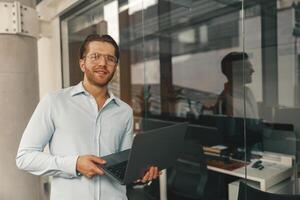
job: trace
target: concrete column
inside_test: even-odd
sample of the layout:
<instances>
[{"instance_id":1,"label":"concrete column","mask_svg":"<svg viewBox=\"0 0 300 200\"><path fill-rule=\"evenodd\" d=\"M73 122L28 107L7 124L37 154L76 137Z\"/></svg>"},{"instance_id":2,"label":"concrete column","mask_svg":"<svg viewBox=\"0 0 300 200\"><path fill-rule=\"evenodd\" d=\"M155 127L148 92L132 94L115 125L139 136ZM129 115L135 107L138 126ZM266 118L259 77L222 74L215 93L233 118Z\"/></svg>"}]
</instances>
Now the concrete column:
<instances>
[{"instance_id":1,"label":"concrete column","mask_svg":"<svg viewBox=\"0 0 300 200\"><path fill-rule=\"evenodd\" d=\"M1 96L0 101L0 114L1 112L0 122L0 200L38 200L43 199L40 184L40 178L29 174L23 171L18 170L15 163L16 152L24 129L39 100L38 83L37 48L37 39L31 37L16 35L0 34L0 92ZM21 0L20 3L31 7L35 6L35 0ZM8 3L13 1L5 0Z\"/></svg>"}]
</instances>

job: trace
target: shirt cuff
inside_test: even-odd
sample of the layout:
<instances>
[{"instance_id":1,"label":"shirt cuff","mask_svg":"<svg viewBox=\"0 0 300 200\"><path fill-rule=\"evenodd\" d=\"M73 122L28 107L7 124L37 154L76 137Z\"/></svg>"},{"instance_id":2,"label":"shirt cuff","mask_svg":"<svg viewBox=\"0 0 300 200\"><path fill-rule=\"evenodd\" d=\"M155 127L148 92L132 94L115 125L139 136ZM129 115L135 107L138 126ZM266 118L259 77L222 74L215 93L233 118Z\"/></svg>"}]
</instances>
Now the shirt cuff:
<instances>
[{"instance_id":1,"label":"shirt cuff","mask_svg":"<svg viewBox=\"0 0 300 200\"><path fill-rule=\"evenodd\" d=\"M62 171L63 171L73 176L73 177L77 177L76 165L78 157L80 156L77 155L75 156L68 156L63 158L63 160Z\"/></svg>"}]
</instances>

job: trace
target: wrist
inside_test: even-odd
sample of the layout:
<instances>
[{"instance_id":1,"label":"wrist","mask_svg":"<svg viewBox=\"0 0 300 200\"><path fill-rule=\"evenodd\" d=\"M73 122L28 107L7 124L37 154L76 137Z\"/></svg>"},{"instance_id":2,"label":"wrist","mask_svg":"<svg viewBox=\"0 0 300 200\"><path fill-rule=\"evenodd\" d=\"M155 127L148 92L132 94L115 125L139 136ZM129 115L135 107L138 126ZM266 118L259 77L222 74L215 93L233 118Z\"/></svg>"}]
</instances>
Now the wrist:
<instances>
[{"instance_id":1,"label":"wrist","mask_svg":"<svg viewBox=\"0 0 300 200\"><path fill-rule=\"evenodd\" d=\"M77 157L77 158L75 170L76 170L76 176L78 176L78 177L82 175L81 171L80 173L78 169L78 164L80 156Z\"/></svg>"},{"instance_id":2,"label":"wrist","mask_svg":"<svg viewBox=\"0 0 300 200\"><path fill-rule=\"evenodd\" d=\"M76 174L78 177L83 175L77 170L76 169Z\"/></svg>"}]
</instances>

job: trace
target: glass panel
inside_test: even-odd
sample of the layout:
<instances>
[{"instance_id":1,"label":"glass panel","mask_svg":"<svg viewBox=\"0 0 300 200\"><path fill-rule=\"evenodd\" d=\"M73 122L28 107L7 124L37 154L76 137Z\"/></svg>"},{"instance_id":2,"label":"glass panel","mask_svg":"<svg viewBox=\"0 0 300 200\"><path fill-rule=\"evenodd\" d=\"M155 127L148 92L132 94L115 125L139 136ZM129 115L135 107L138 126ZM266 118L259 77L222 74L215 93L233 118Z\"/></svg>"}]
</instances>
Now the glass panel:
<instances>
[{"instance_id":1,"label":"glass panel","mask_svg":"<svg viewBox=\"0 0 300 200\"><path fill-rule=\"evenodd\" d=\"M166 188L168 192L167 199L201 198L208 199L228 199L228 184L239 179L238 176L244 176L244 137L244 100L243 95L239 96L238 105L233 107L222 110L221 94L224 88L224 84L227 80L221 69L221 62L224 57L231 52L243 52L243 45L241 23L241 3L236 1L196 1L162 0L144 9L144 36L143 40L144 54L144 76L145 86L144 98L149 99L143 116L147 119L148 127L164 126L163 122L171 122L189 121L190 123L180 158L173 167L167 169L166 182L161 178L159 184L155 182L145 189L148 194L157 198L161 195L158 188ZM236 85L239 74L243 74L243 57L242 55L235 65L239 65L239 71L235 72L232 76ZM231 160L230 156L235 153L239 162ZM240 170L237 176L230 176L234 170ZM152 46L150 54L149 52L148 45ZM207 160L207 164L203 163L203 159ZM238 149L242 150L236 153Z\"/></svg>"},{"instance_id":2,"label":"glass panel","mask_svg":"<svg viewBox=\"0 0 300 200\"><path fill-rule=\"evenodd\" d=\"M144 61L145 55L144 48L145 48L143 21L143 17L144 7L151 6L151 2L145 6L142 1L131 0L129 1L123 1L119 8L120 12L119 14L120 20L121 38L120 42L121 54L120 67L121 65L121 74L123 78L121 94L122 93L122 98L132 105L137 123L140 119L140 117L144 115L145 111L149 106L150 97L144 93L147 92L148 88L145 83L145 65ZM139 131L139 125L135 125L135 131Z\"/></svg>"},{"instance_id":3,"label":"glass panel","mask_svg":"<svg viewBox=\"0 0 300 200\"><path fill-rule=\"evenodd\" d=\"M244 57L243 74L245 86L244 91L245 121L245 130L246 136L245 140L251 162L245 170L249 185L261 190L278 194L282 194L286 193L292 195L298 193L298 182L294 181L298 174L297 165L299 146L297 139L299 136L299 120L300 114L298 93L299 94L298 58L297 19L297 1L280 1L271 0L253 3L245 1L244 6L244 51L249 58ZM255 182L253 176L257 176L260 172L264 172L261 178L270 183L264 184ZM282 177L275 181L270 181L271 177L279 175ZM251 189L247 189L250 195L253 191ZM255 122L254 126L248 123Z\"/></svg>"},{"instance_id":4,"label":"glass panel","mask_svg":"<svg viewBox=\"0 0 300 200\"><path fill-rule=\"evenodd\" d=\"M75 60L79 45L88 33L109 33L119 42L121 54L119 71L111 85L113 92L117 94L133 108L135 117L134 130L136 134L152 129L158 128L185 121L189 122L184 146L178 160L161 177L150 185L142 187L142 192L136 187L128 186L128 199L134 199L136 194L164 199L237 199L240 179L245 177L248 184L264 192L297 194L297 172L298 152L300 91L299 86L299 45L298 36L300 32L300 7L297 1L280 1L198 0L119 0L117 1L95 1L91 4L84 3L62 17L63 74L64 86L75 84L83 77Z\"/></svg>"}]
</instances>

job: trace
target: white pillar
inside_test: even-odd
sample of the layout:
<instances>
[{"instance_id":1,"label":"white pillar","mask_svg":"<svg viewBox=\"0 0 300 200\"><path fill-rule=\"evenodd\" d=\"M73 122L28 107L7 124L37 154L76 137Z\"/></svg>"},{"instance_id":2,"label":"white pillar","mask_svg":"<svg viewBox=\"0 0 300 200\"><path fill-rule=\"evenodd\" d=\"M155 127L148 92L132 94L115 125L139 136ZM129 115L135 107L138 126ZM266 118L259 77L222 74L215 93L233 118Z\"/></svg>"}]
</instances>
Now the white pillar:
<instances>
[{"instance_id":1,"label":"white pillar","mask_svg":"<svg viewBox=\"0 0 300 200\"><path fill-rule=\"evenodd\" d=\"M32 37L0 33L0 89L0 110L1 115L0 120L0 179L0 200L39 200L43 199L40 184L40 178L29 174L23 171L18 170L15 163L16 152L24 129L31 115L39 100L38 84L37 51L37 39ZM35 7L35 0L21 0L20 3L27 6ZM13 1L4 0L8 3Z\"/></svg>"}]
</instances>

